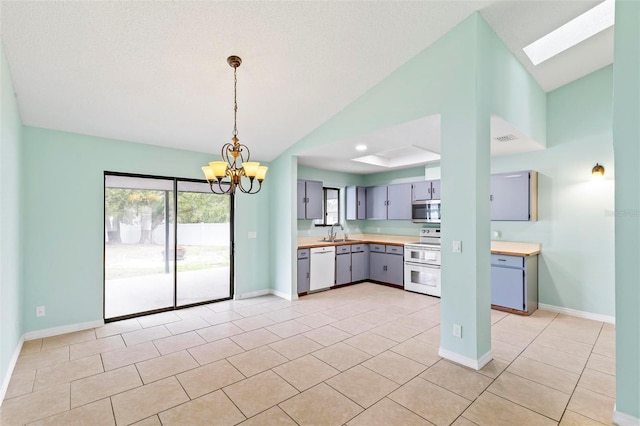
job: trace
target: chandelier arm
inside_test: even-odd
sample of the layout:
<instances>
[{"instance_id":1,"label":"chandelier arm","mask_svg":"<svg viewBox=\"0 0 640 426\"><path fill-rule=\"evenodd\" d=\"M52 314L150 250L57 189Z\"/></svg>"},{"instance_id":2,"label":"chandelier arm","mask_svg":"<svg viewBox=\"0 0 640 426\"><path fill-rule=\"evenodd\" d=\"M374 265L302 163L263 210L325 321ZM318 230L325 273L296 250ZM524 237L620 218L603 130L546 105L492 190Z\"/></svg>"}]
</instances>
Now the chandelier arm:
<instances>
[{"instance_id":1,"label":"chandelier arm","mask_svg":"<svg viewBox=\"0 0 640 426\"><path fill-rule=\"evenodd\" d=\"M217 178L217 180L215 181L209 181L211 191L215 194L220 194L220 195L232 193L234 191L233 184L229 184L229 186L225 191L222 186L222 182L223 184L222 178ZM217 187L219 191L214 189L214 184L217 183Z\"/></svg>"}]
</instances>

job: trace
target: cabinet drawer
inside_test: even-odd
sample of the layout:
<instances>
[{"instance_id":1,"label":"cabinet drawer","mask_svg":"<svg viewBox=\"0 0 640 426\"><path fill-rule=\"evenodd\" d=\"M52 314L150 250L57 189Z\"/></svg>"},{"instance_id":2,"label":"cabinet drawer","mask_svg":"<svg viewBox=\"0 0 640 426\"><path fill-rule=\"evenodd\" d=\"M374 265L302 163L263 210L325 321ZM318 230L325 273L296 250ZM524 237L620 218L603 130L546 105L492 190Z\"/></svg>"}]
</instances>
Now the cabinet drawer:
<instances>
[{"instance_id":1,"label":"cabinet drawer","mask_svg":"<svg viewBox=\"0 0 640 426\"><path fill-rule=\"evenodd\" d=\"M310 254L309 249L298 249L297 258L300 259L308 259Z\"/></svg>"},{"instance_id":2,"label":"cabinet drawer","mask_svg":"<svg viewBox=\"0 0 640 426\"><path fill-rule=\"evenodd\" d=\"M354 253L359 252L363 252L365 249L365 245L363 244L353 244L355 245L351 245L351 252Z\"/></svg>"},{"instance_id":3,"label":"cabinet drawer","mask_svg":"<svg viewBox=\"0 0 640 426\"><path fill-rule=\"evenodd\" d=\"M404 255L404 251L403 247L399 246L386 245L386 253L402 255Z\"/></svg>"},{"instance_id":4,"label":"cabinet drawer","mask_svg":"<svg viewBox=\"0 0 640 426\"><path fill-rule=\"evenodd\" d=\"M524 268L524 257L507 255L491 254L491 265L518 268Z\"/></svg>"},{"instance_id":5,"label":"cabinet drawer","mask_svg":"<svg viewBox=\"0 0 640 426\"><path fill-rule=\"evenodd\" d=\"M346 254L351 252L351 247L348 245L342 245L340 246L336 246L336 254Z\"/></svg>"},{"instance_id":6,"label":"cabinet drawer","mask_svg":"<svg viewBox=\"0 0 640 426\"><path fill-rule=\"evenodd\" d=\"M385 245L379 244L370 244L370 251L372 252L376 252L385 253L386 251Z\"/></svg>"}]
</instances>

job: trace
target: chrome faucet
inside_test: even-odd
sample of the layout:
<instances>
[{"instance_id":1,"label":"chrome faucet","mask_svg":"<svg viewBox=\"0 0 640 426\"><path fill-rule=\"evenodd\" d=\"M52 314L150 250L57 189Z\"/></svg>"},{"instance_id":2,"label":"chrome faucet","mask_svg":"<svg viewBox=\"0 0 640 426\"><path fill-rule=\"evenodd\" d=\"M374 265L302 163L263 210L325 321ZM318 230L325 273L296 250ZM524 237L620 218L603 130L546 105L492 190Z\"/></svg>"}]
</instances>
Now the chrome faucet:
<instances>
[{"instance_id":1,"label":"chrome faucet","mask_svg":"<svg viewBox=\"0 0 640 426\"><path fill-rule=\"evenodd\" d=\"M345 231L344 230L344 227L339 223L335 223L331 225L330 234L330 241L334 242L337 236L337 231L335 234L334 231L334 226L340 226L341 230Z\"/></svg>"}]
</instances>

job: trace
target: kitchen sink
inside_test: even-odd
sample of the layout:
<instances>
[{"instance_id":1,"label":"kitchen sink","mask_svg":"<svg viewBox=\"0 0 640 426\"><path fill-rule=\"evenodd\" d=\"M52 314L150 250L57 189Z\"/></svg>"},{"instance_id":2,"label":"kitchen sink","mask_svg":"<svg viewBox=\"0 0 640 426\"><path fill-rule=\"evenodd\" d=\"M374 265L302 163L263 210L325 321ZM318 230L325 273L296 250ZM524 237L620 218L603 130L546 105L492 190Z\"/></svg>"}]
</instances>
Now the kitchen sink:
<instances>
[{"instance_id":1,"label":"kitchen sink","mask_svg":"<svg viewBox=\"0 0 640 426\"><path fill-rule=\"evenodd\" d=\"M318 240L321 242L328 242L326 243L335 242L358 242L362 240L354 239L347 239L341 238L343 239L336 239L332 241L324 239L322 240Z\"/></svg>"}]
</instances>

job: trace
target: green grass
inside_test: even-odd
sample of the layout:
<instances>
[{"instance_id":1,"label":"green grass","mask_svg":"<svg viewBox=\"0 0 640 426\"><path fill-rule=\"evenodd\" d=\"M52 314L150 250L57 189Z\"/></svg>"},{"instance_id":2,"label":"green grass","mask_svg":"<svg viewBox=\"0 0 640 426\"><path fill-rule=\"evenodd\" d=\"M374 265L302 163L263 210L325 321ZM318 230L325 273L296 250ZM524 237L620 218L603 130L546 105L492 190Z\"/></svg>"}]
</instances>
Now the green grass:
<instances>
[{"instance_id":1,"label":"green grass","mask_svg":"<svg viewBox=\"0 0 640 426\"><path fill-rule=\"evenodd\" d=\"M105 254L105 279L110 280L115 279L158 274L163 274L165 270L165 264L163 255L164 246L145 244L126 245L122 244L106 245ZM229 267L229 248L225 246L181 246L186 249L185 260L178 260L177 265L178 272L192 271L225 267ZM169 267L171 271L174 265L170 261Z\"/></svg>"}]
</instances>

